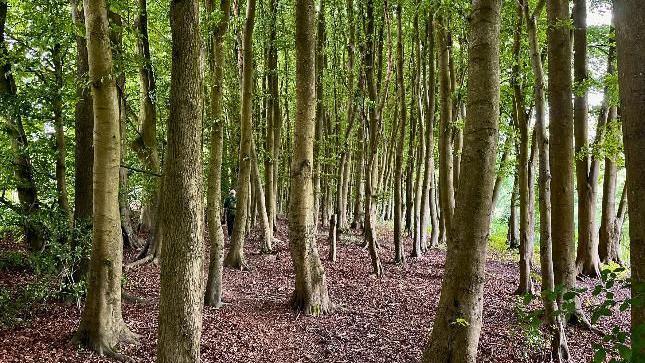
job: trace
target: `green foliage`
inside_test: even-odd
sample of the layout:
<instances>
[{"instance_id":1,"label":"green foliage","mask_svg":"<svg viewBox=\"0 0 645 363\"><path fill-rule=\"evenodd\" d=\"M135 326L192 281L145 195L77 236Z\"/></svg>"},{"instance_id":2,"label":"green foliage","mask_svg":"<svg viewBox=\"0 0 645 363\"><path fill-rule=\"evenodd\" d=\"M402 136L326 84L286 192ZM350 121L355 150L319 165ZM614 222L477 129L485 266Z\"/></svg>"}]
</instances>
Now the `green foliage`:
<instances>
[{"instance_id":1,"label":"green foliage","mask_svg":"<svg viewBox=\"0 0 645 363\"><path fill-rule=\"evenodd\" d=\"M531 309L529 306L535 297L533 294L526 294L521 297L522 298L517 300L514 308L514 312L526 340L530 349L537 349L545 344L545 340L544 335L540 329L544 314L544 309Z\"/></svg>"}]
</instances>

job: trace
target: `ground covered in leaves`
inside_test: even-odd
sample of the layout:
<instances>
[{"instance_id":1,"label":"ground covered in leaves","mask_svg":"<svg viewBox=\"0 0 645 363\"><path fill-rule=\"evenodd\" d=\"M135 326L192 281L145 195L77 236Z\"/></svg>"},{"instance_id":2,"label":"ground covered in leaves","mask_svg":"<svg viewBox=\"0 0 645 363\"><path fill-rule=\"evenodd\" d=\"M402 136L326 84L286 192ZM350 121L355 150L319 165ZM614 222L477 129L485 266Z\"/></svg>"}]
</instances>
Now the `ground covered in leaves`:
<instances>
[{"instance_id":1,"label":"ground covered in leaves","mask_svg":"<svg viewBox=\"0 0 645 363\"><path fill-rule=\"evenodd\" d=\"M336 307L332 314L317 318L305 316L291 310L287 304L294 284L294 275L287 244L286 231L283 222L276 236L280 241L275 255L260 255L257 241L251 237L247 247L247 256L251 271L224 270L225 305L217 311L206 306L204 313L202 344L202 362L418 362L430 331L439 297L446 253L440 249L430 251L421 258L408 258L405 268L389 263L393 258L392 236L389 227L384 226L379 230L381 260L385 262L383 279L374 279L371 274L368 252L360 246L361 237L353 234L344 235L339 242L338 259L335 263L324 261L330 295ZM528 330L527 311L539 308L539 300L525 306L521 298L513 295L518 277L517 266L508 255L492 252L487 260L483 327L478 352L480 362L543 362L547 350L544 336ZM51 301L30 308L29 318L17 326L0 330L0 362L106 362L110 360L73 345L71 339L79 322L81 307L69 302ZM139 345L121 347L121 351L139 362L155 361L159 287L159 268L153 265L135 267L126 274L125 290L130 294L145 298L148 302L124 302L123 315L130 328L141 336ZM578 328L568 328L567 333L573 362L589 362L593 355L592 343L602 340L596 333ZM0 271L0 287L10 289L31 280L23 271ZM629 321L628 313L617 313L610 318L601 320L597 327L608 332L615 324L625 329ZM321 232L318 244L321 256L327 256L327 240ZM588 312L597 301L587 292L582 300ZM582 281L581 285L593 289L594 281ZM619 290L615 294L624 298L628 292ZM0 254L6 252L7 245L0 245ZM130 251L125 258L132 258L136 252Z\"/></svg>"}]
</instances>

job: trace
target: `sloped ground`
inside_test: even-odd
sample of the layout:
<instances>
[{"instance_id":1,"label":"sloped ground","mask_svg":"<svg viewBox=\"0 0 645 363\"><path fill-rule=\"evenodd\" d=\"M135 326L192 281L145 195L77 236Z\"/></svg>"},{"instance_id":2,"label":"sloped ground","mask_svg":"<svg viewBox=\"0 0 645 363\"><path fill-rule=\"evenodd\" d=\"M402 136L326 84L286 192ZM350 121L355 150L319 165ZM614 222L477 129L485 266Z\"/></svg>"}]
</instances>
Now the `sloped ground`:
<instances>
[{"instance_id":1,"label":"sloped ground","mask_svg":"<svg viewBox=\"0 0 645 363\"><path fill-rule=\"evenodd\" d=\"M224 269L226 306L218 310L205 307L202 342L202 362L419 362L430 329L438 301L445 257L443 250L433 250L420 259L408 259L406 268L387 263L394 258L390 232L380 230L382 261L386 262L384 279L376 279L371 276L368 252L359 246L360 236L346 236L339 242L338 261L334 263L324 261L331 297L337 308L333 314L318 318L308 317L291 311L287 304L294 278L288 249L285 226L281 226L278 236L283 242L277 245L278 255L266 256L255 254L259 249L256 240L247 244L247 258L253 270L246 272ZM521 299L512 295L517 277L517 266L505 257L491 256L487 262L483 326L479 349L479 362L542 362L546 348L538 343L529 344L528 336L522 328L516 311L522 304ZM106 362L110 361L73 345L70 340L79 322L80 308L71 304L53 302L34 309L33 318L22 327L0 331L0 362ZM124 302L124 317L131 329L141 335L140 346L122 346L122 351L139 362L154 362L156 347L159 271L156 266L149 265L136 268L127 274L126 290L130 293L151 300L149 304ZM589 362L593 354L592 343L601 340L595 333L570 327L567 331L573 362ZM625 312L603 322L598 327L607 332L614 323L625 327L630 319ZM15 283L27 277L14 274L0 274L0 286ZM327 257L326 238L321 234L318 244L321 256ZM583 302L587 306L594 302L588 293ZM627 292L618 290L617 295L624 297ZM592 286L593 282L582 282L586 286Z\"/></svg>"}]
</instances>

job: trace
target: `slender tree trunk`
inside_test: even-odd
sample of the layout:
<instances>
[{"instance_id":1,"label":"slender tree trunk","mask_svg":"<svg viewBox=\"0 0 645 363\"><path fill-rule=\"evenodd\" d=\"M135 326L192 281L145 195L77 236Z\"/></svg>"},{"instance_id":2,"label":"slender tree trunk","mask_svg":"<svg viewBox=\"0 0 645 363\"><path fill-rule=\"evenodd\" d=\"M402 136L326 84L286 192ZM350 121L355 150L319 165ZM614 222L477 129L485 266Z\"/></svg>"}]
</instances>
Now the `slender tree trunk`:
<instances>
[{"instance_id":1,"label":"slender tree trunk","mask_svg":"<svg viewBox=\"0 0 645 363\"><path fill-rule=\"evenodd\" d=\"M422 177L423 159L425 155L424 125L423 112L423 96L421 70L421 45L419 33L415 32L414 40L416 52L415 57L415 72L416 74L414 87L417 89L413 97L417 104L418 124L418 139L416 153L414 193L413 229L413 247L411 257L420 257L422 254L422 243L421 239L422 231L421 221L422 205ZM414 25L415 29L419 29L418 10L414 19Z\"/></svg>"},{"instance_id":2,"label":"slender tree trunk","mask_svg":"<svg viewBox=\"0 0 645 363\"><path fill-rule=\"evenodd\" d=\"M230 0L221 0L219 6L220 20L209 35L209 71L211 75L210 104L210 115L213 123L211 131L210 157L207 187L207 217L208 231L211 243L209 267L205 295L205 304L217 308L222 306L222 284L224 236L220 220L221 216L221 193L223 137L222 93L223 79L224 51L223 47L224 37L228 28L230 13ZM207 0L206 9L209 14L215 14L215 0Z\"/></svg>"},{"instance_id":3,"label":"slender tree trunk","mask_svg":"<svg viewBox=\"0 0 645 363\"><path fill-rule=\"evenodd\" d=\"M355 171L353 175L355 175L354 182L354 192L353 215L352 222L350 226L354 230L363 228L363 215L361 205L361 201L363 200L364 188L364 173L365 165L364 158L365 154L364 139L365 135L364 126L362 126L358 129L357 136L358 134L357 141L358 155L355 161Z\"/></svg>"},{"instance_id":4,"label":"slender tree trunk","mask_svg":"<svg viewBox=\"0 0 645 363\"><path fill-rule=\"evenodd\" d=\"M93 1L85 0L84 7L90 83L92 88L94 117L94 142L93 193L94 207L92 233L92 252L89 268L87 296L80 323L75 339L82 344L99 353L114 356L114 349L122 341L133 341L136 337L126 325L122 317L121 300L122 253L123 247L119 209L119 175L121 150L119 116L119 98L113 73L112 56L110 42L107 7L104 0Z\"/></svg>"},{"instance_id":5,"label":"slender tree trunk","mask_svg":"<svg viewBox=\"0 0 645 363\"><path fill-rule=\"evenodd\" d=\"M438 308L429 342L423 356L423 362L475 362L482 321L483 295L485 260L492 209L492 198L494 183L497 146L500 91L499 80L499 44L501 0L482 0L473 2L468 55L468 85L467 104L460 184L457 190L454 225L449 237L445 274Z\"/></svg>"},{"instance_id":6,"label":"slender tree trunk","mask_svg":"<svg viewBox=\"0 0 645 363\"><path fill-rule=\"evenodd\" d=\"M262 185L258 164L257 154L255 148L254 142L252 140L252 170L253 174L251 178L256 192L255 199L258 202L257 209L261 223L263 234L263 239L261 243L261 253L268 254L273 252L273 230L268 215L268 208L265 202L265 198L264 189Z\"/></svg>"},{"instance_id":7,"label":"slender tree trunk","mask_svg":"<svg viewBox=\"0 0 645 363\"><path fill-rule=\"evenodd\" d=\"M513 189L511 195L510 208L510 212L508 224L507 242L509 249L518 249L520 242L519 243L520 237L518 218L518 187L519 179L516 173L514 180Z\"/></svg>"},{"instance_id":8,"label":"slender tree trunk","mask_svg":"<svg viewBox=\"0 0 645 363\"><path fill-rule=\"evenodd\" d=\"M549 156L549 147L547 135L545 93L544 74L541 55L539 50L537 28L537 20L542 12L545 4L544 0L539 2L532 14L529 9L529 4L527 0L521 0L528 35L531 64L535 80L534 86L536 143L538 148L539 170L539 198L540 220L540 258L542 281L542 299L545 310L546 319L551 335L551 358L557 362L566 362L569 358L569 354L562 316L557 313L558 308L557 301L549 297L555 290L551 227L551 178Z\"/></svg>"},{"instance_id":9,"label":"slender tree trunk","mask_svg":"<svg viewBox=\"0 0 645 363\"><path fill-rule=\"evenodd\" d=\"M640 0L616 0L614 10L616 24L618 69L622 119L627 175L627 188L629 205L629 218L631 281L631 296L633 303L631 309L631 328L632 360L637 363L645 358L645 298L645 222L645 151L645 140L643 118L645 111L645 99L641 96L645 95L645 64L642 60L645 56L645 43L642 30L645 26L645 8Z\"/></svg>"},{"instance_id":10,"label":"slender tree trunk","mask_svg":"<svg viewBox=\"0 0 645 363\"><path fill-rule=\"evenodd\" d=\"M394 181L394 231L395 263L405 263L404 244L402 238L402 229L403 195L402 193L403 153L405 137L406 119L405 91L404 72L404 65L402 19L402 6L400 2L397 6L397 75L400 125L398 132L398 138L396 146Z\"/></svg>"},{"instance_id":11,"label":"slender tree trunk","mask_svg":"<svg viewBox=\"0 0 645 363\"><path fill-rule=\"evenodd\" d=\"M365 184L365 231L364 235L371 259L372 265L372 271L376 277L381 277L383 273L378 252L378 246L376 230L376 214L375 212L377 192L376 187L377 165L377 157L379 137L381 126L381 121L377 106L377 86L374 79L374 56L372 43L368 42L363 53L364 59L365 86L370 104L368 108L368 147ZM375 35L374 28L374 11L373 0L367 0L366 7L366 33L368 38L373 40Z\"/></svg>"},{"instance_id":12,"label":"slender tree trunk","mask_svg":"<svg viewBox=\"0 0 645 363\"><path fill-rule=\"evenodd\" d=\"M532 196L531 189L532 183L530 179L532 173L529 162L530 152L529 140L530 124L529 114L525 111L524 94L520 79L522 62L520 54L521 50L521 38L523 18L521 4L517 3L516 9L517 19L514 35L513 48L514 60L512 70L512 83L514 91L515 116L516 126L519 130L519 156L518 169L520 222L519 226L520 234L519 247L520 251L519 268L519 285L515 294L533 294L533 282L531 278L531 272L533 256L533 225L531 208L533 204L530 197Z\"/></svg>"},{"instance_id":13,"label":"slender tree trunk","mask_svg":"<svg viewBox=\"0 0 645 363\"><path fill-rule=\"evenodd\" d=\"M588 78L587 61L587 27L586 23L587 13L586 0L575 0L573 13L574 31L574 79L576 89L574 103L574 115L576 178L578 201L578 245L576 261L577 273L587 276L596 277L600 276L600 262L598 254L598 241L595 217L595 194L597 181L592 178L590 167L591 161L590 155L587 151L588 147L588 121L587 88L585 84Z\"/></svg>"},{"instance_id":14,"label":"slender tree trunk","mask_svg":"<svg viewBox=\"0 0 645 363\"><path fill-rule=\"evenodd\" d=\"M86 40L84 36L76 35L76 75L77 79L76 86L77 101L75 107L75 148L74 215L75 226L78 228L91 224L93 206L92 189L93 147L93 130L94 124L91 92L90 87L86 86L89 70ZM84 17L83 2L79 0L71 0L72 17L76 27L84 27L85 21ZM74 239L74 243L80 242Z\"/></svg>"},{"instance_id":15,"label":"slender tree trunk","mask_svg":"<svg viewBox=\"0 0 645 363\"><path fill-rule=\"evenodd\" d=\"M276 147L277 138L280 133L277 127L280 119L279 108L278 67L278 62L276 38L277 34L277 18L278 0L271 0L270 2L268 18L269 22L267 53L267 83L268 93L266 115L267 113L266 142L267 156L265 159L265 168L266 204L268 217L271 228L275 231L276 227L276 190L277 168L275 167L279 155L279 151Z\"/></svg>"},{"instance_id":16,"label":"slender tree trunk","mask_svg":"<svg viewBox=\"0 0 645 363\"><path fill-rule=\"evenodd\" d=\"M573 147L573 110L571 101L572 95L571 62L571 43L569 29L566 24L569 19L569 0L547 0L548 34L547 38L549 67L548 68L549 89L548 96L549 101L550 163L553 189L551 194L553 257L555 285L562 288L559 298L560 302L564 293L574 288L576 284L574 225L574 200L573 169L574 158Z\"/></svg>"},{"instance_id":17,"label":"slender tree trunk","mask_svg":"<svg viewBox=\"0 0 645 363\"><path fill-rule=\"evenodd\" d=\"M441 222L444 226L444 234L449 234L452 227L452 218L455 206L453 180L452 150L451 139L452 129L451 125L452 115L452 105L450 85L449 53L450 45L448 42L444 23L442 16L437 20L436 31L438 50L439 86L440 112L439 145L439 200L440 204L442 221Z\"/></svg>"},{"instance_id":18,"label":"slender tree trunk","mask_svg":"<svg viewBox=\"0 0 645 363\"><path fill-rule=\"evenodd\" d=\"M71 225L73 220L72 214L68 200L66 176L66 165L65 161L66 157L63 106L62 94L63 88L63 59L62 55L61 44L57 42L54 46L52 53L54 68L55 87L52 104L54 119L56 151L56 168L57 202L58 206Z\"/></svg>"},{"instance_id":19,"label":"slender tree trunk","mask_svg":"<svg viewBox=\"0 0 645 363\"><path fill-rule=\"evenodd\" d=\"M315 65L316 73L316 125L314 149L314 191L315 209L314 222L317 228L319 220L321 200L321 173L322 149L324 125L324 115L325 111L323 101L324 93L323 80L323 76L325 65L324 47L325 39L325 12L324 7L325 1L321 0L317 18L316 53Z\"/></svg>"},{"instance_id":20,"label":"slender tree trunk","mask_svg":"<svg viewBox=\"0 0 645 363\"><path fill-rule=\"evenodd\" d=\"M224 265L237 269L246 269L246 262L244 256L244 243L247 225L247 220L249 216L248 207L250 203L250 193L249 184L251 172L252 152L252 140L253 136L252 123L253 59L252 41L256 1L248 0L247 5L242 48L243 54L243 69L242 73L240 147L239 170L237 184L237 211L230 248L224 261Z\"/></svg>"},{"instance_id":21,"label":"slender tree trunk","mask_svg":"<svg viewBox=\"0 0 645 363\"><path fill-rule=\"evenodd\" d=\"M296 126L294 130L294 138L293 159L291 169L291 185L289 215L289 243L296 276L295 289L290 302L294 308L315 316L329 312L333 308L327 292L326 278L316 245L314 218L314 195L312 174L314 160L313 139L315 132L315 36L314 30L315 13L313 0L296 0L295 9L296 31Z\"/></svg>"},{"instance_id":22,"label":"slender tree trunk","mask_svg":"<svg viewBox=\"0 0 645 363\"><path fill-rule=\"evenodd\" d=\"M148 28L147 0L139 0L139 16L137 24L139 36L138 41L138 51L142 61L139 71L140 85L139 130L140 136L132 143L139 158L148 170L157 174L161 166L157 149L156 126L156 83L152 65L149 41ZM152 230L156 219L159 197L159 181L154 177L151 181L152 186L142 209L140 226L145 230Z\"/></svg>"}]
</instances>

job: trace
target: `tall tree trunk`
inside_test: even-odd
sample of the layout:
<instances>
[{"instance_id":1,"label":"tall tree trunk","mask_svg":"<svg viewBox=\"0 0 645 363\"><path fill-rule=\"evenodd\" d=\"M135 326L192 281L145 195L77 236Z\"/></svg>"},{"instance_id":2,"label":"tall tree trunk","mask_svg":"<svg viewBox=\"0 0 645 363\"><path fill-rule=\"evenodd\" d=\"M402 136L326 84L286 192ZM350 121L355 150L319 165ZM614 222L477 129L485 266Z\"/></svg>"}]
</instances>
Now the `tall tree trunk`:
<instances>
[{"instance_id":1,"label":"tall tree trunk","mask_svg":"<svg viewBox=\"0 0 645 363\"><path fill-rule=\"evenodd\" d=\"M201 46L201 36L199 22L199 0L172 2L170 13L173 58L171 70L170 111L167 127L168 133L167 158L164 164L164 177L161 213L163 232L162 258L159 309L159 328L157 350L157 362L199 362L204 289L203 274L204 244L204 224L202 150L202 120L203 94L200 56Z\"/></svg>"},{"instance_id":2,"label":"tall tree trunk","mask_svg":"<svg viewBox=\"0 0 645 363\"><path fill-rule=\"evenodd\" d=\"M364 56L364 61L365 85L370 105L368 108L368 120L367 124L368 132L368 148L366 169L365 194L365 231L364 235L371 259L372 265L372 271L376 277L381 277L383 272L378 253L378 246L376 230L376 215L375 211L377 192L376 187L377 165L377 157L379 137L381 126L381 121L379 111L377 106L377 87L374 77L374 48L373 43L375 35L374 28L374 7L373 0L367 0L366 7L366 34L368 38L372 40L365 45Z\"/></svg>"},{"instance_id":3,"label":"tall tree trunk","mask_svg":"<svg viewBox=\"0 0 645 363\"><path fill-rule=\"evenodd\" d=\"M421 241L423 249L427 249L427 227L432 226L430 242L429 247L436 247L438 236L438 228L434 209L434 205L431 201L432 192L432 177L434 174L434 126L435 118L434 114L435 106L435 78L434 61L435 57L434 46L434 35L432 26L433 18L432 13L429 13L426 22L426 47L427 51L424 59L426 64L423 71L425 87L424 96L425 106L425 155L423 156L424 164L424 172L422 202L421 229Z\"/></svg>"},{"instance_id":4,"label":"tall tree trunk","mask_svg":"<svg viewBox=\"0 0 645 363\"><path fill-rule=\"evenodd\" d=\"M325 64L324 46L325 40L325 12L324 7L325 1L321 0L317 18L316 53L315 65L316 75L316 124L314 150L314 176L313 174L315 210L314 221L317 228L319 222L321 199L321 173L322 151L325 111L323 101L324 92L323 79Z\"/></svg>"},{"instance_id":5,"label":"tall tree trunk","mask_svg":"<svg viewBox=\"0 0 645 363\"><path fill-rule=\"evenodd\" d=\"M143 165L151 172L158 173L161 166L157 149L156 128L156 83L152 65L149 41L148 26L147 0L139 0L139 15L137 23L138 33L138 51L142 61L139 71L140 85L139 130L140 135L133 143L136 152ZM141 227L146 230L152 230L156 218L159 199L159 180L153 176L150 190L141 212Z\"/></svg>"},{"instance_id":6,"label":"tall tree trunk","mask_svg":"<svg viewBox=\"0 0 645 363\"><path fill-rule=\"evenodd\" d=\"M75 145L74 214L74 220L77 228L86 227L91 223L93 206L92 189L93 149L93 132L94 122L91 91L87 81L89 71L87 46L85 36L76 35L76 47L77 51L76 58L76 91L77 101L75 107ZM71 0L72 17L76 27L85 27L83 2L79 0ZM75 243L79 242L74 239Z\"/></svg>"},{"instance_id":7,"label":"tall tree trunk","mask_svg":"<svg viewBox=\"0 0 645 363\"><path fill-rule=\"evenodd\" d=\"M420 257L422 254L421 230L423 229L421 225L422 201L422 175L423 159L425 155L424 125L423 112L423 105L422 101L423 97L421 70L421 45L419 33L415 31L414 40L414 45L416 50L415 59L415 83L413 86L416 90L413 97L417 104L418 126L418 137L415 161L414 205L413 220L413 247L411 257ZM419 29L418 12L419 6L417 6L417 11L414 18L414 25L415 29Z\"/></svg>"},{"instance_id":8,"label":"tall tree trunk","mask_svg":"<svg viewBox=\"0 0 645 363\"><path fill-rule=\"evenodd\" d=\"M455 205L453 181L452 149L451 140L452 129L451 125L452 117L452 107L450 79L449 58L450 45L448 41L443 18L439 17L436 26L436 32L438 48L439 88L440 110L439 145L439 200L441 211L442 224L444 225L444 232L446 235L450 233L452 226L452 218L454 211Z\"/></svg>"},{"instance_id":9,"label":"tall tree trunk","mask_svg":"<svg viewBox=\"0 0 645 363\"><path fill-rule=\"evenodd\" d=\"M70 227L73 219L68 200L66 176L66 164L65 162L66 156L63 107L62 93L63 89L63 61L61 43L54 44L52 54L54 69L55 86L52 105L54 118L56 153L56 171L57 197L57 202L58 206L64 215L68 220Z\"/></svg>"},{"instance_id":10,"label":"tall tree trunk","mask_svg":"<svg viewBox=\"0 0 645 363\"><path fill-rule=\"evenodd\" d=\"M641 361L645 358L645 298L645 228L645 153L645 139L643 119L645 112L645 80L643 76L645 72L645 43L642 30L645 26L645 8L640 0L616 0L614 11L616 23L618 69L624 144L627 174L627 188L629 205L629 218L631 281L631 296L633 303L631 309L631 328L632 360L636 362Z\"/></svg>"},{"instance_id":11,"label":"tall tree trunk","mask_svg":"<svg viewBox=\"0 0 645 363\"><path fill-rule=\"evenodd\" d=\"M43 232L43 227L38 221L37 215L40 210L40 203L33 174L33 168L28 148L28 140L23 125L20 113L15 80L12 73L7 44L5 40L5 30L8 4L5 2L0 4L0 54L3 60L0 78L0 100L3 106L2 112L5 119L7 133L11 142L11 148L13 160L13 168L20 205L20 211L24 220L23 225L23 233L29 249L33 252L43 250L45 242Z\"/></svg>"},{"instance_id":12,"label":"tall tree trunk","mask_svg":"<svg viewBox=\"0 0 645 363\"><path fill-rule=\"evenodd\" d=\"M291 185L289 215L289 243L296 276L295 289L290 302L294 308L315 316L329 312L333 308L327 292L326 278L316 245L314 218L314 196L312 175L314 159L313 144L315 129L315 36L314 30L315 16L313 0L296 0L295 8L296 30L296 124L294 130L293 162L291 168Z\"/></svg>"},{"instance_id":13,"label":"tall tree trunk","mask_svg":"<svg viewBox=\"0 0 645 363\"><path fill-rule=\"evenodd\" d=\"M574 225L574 200L573 165L574 161L573 144L573 123L571 61L571 43L569 29L566 25L570 17L568 0L547 0L548 28L548 68L549 90L548 94L549 106L549 123L550 142L549 155L553 189L551 195L553 260L555 285L562 288L559 298L560 303L564 293L574 288L576 284Z\"/></svg>"},{"instance_id":14,"label":"tall tree trunk","mask_svg":"<svg viewBox=\"0 0 645 363\"><path fill-rule=\"evenodd\" d=\"M280 133L279 125L280 123L278 77L278 60L276 39L277 33L277 22L278 0L271 0L269 8L269 29L267 49L267 86L268 90L267 107L266 147L267 155L265 159L265 166L266 204L269 222L274 231L276 228L276 201L277 169L276 167L279 155L279 150L276 146Z\"/></svg>"},{"instance_id":15,"label":"tall tree trunk","mask_svg":"<svg viewBox=\"0 0 645 363\"><path fill-rule=\"evenodd\" d=\"M497 146L500 91L499 80L499 44L501 0L482 0L473 2L468 53L468 89L461 176L456 198L454 226L449 235L445 274L438 308L428 346L423 355L423 362L475 362L482 321L483 295L485 260L492 209L492 196L494 184Z\"/></svg>"},{"instance_id":16,"label":"tall tree trunk","mask_svg":"<svg viewBox=\"0 0 645 363\"><path fill-rule=\"evenodd\" d=\"M123 245L120 225L119 202L119 175L121 150L119 116L119 98L113 73L112 55L110 43L107 6L104 0L93 1L85 0L84 5L90 83L92 88L94 117L94 145L93 190L94 209L92 231L93 238L91 258L89 268L87 296L76 338L79 342L100 354L115 355L114 349L121 341L133 341L136 337L126 325L122 317L121 298L122 254Z\"/></svg>"},{"instance_id":17,"label":"tall tree trunk","mask_svg":"<svg viewBox=\"0 0 645 363\"><path fill-rule=\"evenodd\" d=\"M539 170L539 199L540 221L540 259L542 282L541 289L547 324L551 335L551 358L556 362L566 362L569 358L569 354L562 316L557 313L558 307L556 300L549 297L555 290L551 227L551 179L549 156L549 147L547 135L544 72L538 43L537 20L544 9L545 1L541 0L531 14L527 0L521 0L528 35L531 64L535 80L534 86L536 143L538 148Z\"/></svg>"},{"instance_id":18,"label":"tall tree trunk","mask_svg":"<svg viewBox=\"0 0 645 363\"><path fill-rule=\"evenodd\" d=\"M529 115L525 110L523 86L522 88L520 77L522 62L520 55L521 49L521 38L523 18L521 3L517 3L516 9L517 19L514 35L513 48L514 60L512 70L512 82L514 93L515 116L516 126L519 130L519 155L518 170L520 218L520 234L519 285L515 294L533 294L533 282L531 276L531 272L533 256L532 206L531 197L531 188L533 184L530 179L532 173L529 161L530 154L529 145L530 120Z\"/></svg>"},{"instance_id":19,"label":"tall tree trunk","mask_svg":"<svg viewBox=\"0 0 645 363\"><path fill-rule=\"evenodd\" d=\"M358 155L355 161L354 182L354 192L353 215L352 221L350 227L355 230L363 228L363 215L361 205L361 201L363 200L364 188L364 179L365 161L364 163L365 151L364 142L365 134L364 125L361 125L357 131L357 141ZM365 123L361 121L361 124Z\"/></svg>"},{"instance_id":20,"label":"tall tree trunk","mask_svg":"<svg viewBox=\"0 0 645 363\"><path fill-rule=\"evenodd\" d=\"M224 261L224 265L237 269L246 269L246 262L244 256L244 244L250 200L250 191L249 184L251 172L252 152L252 141L253 135L252 124L253 58L252 41L256 1L248 0L247 5L242 48L243 54L243 65L241 91L241 110L240 147L239 170L237 184L237 211L230 248Z\"/></svg>"},{"instance_id":21,"label":"tall tree trunk","mask_svg":"<svg viewBox=\"0 0 645 363\"><path fill-rule=\"evenodd\" d=\"M507 243L509 249L517 249L519 246L519 242L520 238L519 234L518 211L518 193L519 179L516 172L514 178L513 189L511 194L510 209L510 213L508 223Z\"/></svg>"},{"instance_id":22,"label":"tall tree trunk","mask_svg":"<svg viewBox=\"0 0 645 363\"><path fill-rule=\"evenodd\" d=\"M596 277L600 276L600 262L598 254L598 240L595 217L595 195L597 180L592 178L591 163L590 155L587 151L588 147L588 121L587 88L585 84L588 78L587 61L587 9L586 0L575 0L573 13L574 31L574 79L576 89L574 103L574 114L576 178L578 201L578 245L576 261L577 273L587 276Z\"/></svg>"},{"instance_id":23,"label":"tall tree trunk","mask_svg":"<svg viewBox=\"0 0 645 363\"><path fill-rule=\"evenodd\" d=\"M405 263L404 244L402 238L402 230L403 196L402 192L403 162L403 152L405 139L406 119L405 91L404 72L404 66L402 18L402 6L400 2L397 6L397 76L400 125L398 132L398 138L396 148L394 180L394 231L395 263Z\"/></svg>"},{"instance_id":24,"label":"tall tree trunk","mask_svg":"<svg viewBox=\"0 0 645 363\"><path fill-rule=\"evenodd\" d=\"M228 28L230 13L230 0L221 0L219 6L220 20L209 35L209 71L211 76L210 103L210 116L213 122L211 131L210 158L208 169L207 202L206 217L211 244L208 276L205 293L205 304L217 308L222 306L222 284L224 236L220 220L221 216L221 173L223 144L223 125L224 119L222 113L224 51L223 47L224 37ZM215 14L215 0L207 0L206 9L209 14Z\"/></svg>"}]
</instances>

